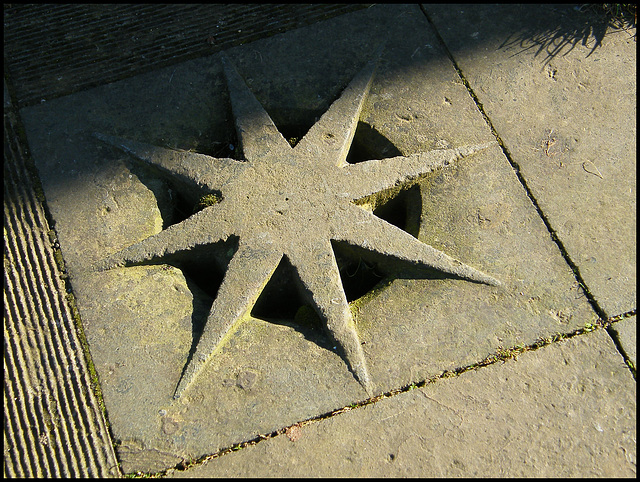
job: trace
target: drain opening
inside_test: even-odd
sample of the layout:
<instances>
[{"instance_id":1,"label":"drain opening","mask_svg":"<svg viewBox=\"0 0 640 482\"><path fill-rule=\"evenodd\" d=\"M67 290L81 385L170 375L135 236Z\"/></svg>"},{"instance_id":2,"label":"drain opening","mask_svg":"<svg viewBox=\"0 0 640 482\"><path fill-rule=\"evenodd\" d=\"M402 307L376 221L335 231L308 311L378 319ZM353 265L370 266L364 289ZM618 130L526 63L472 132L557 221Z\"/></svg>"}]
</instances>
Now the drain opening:
<instances>
[{"instance_id":1,"label":"drain opening","mask_svg":"<svg viewBox=\"0 0 640 482\"><path fill-rule=\"evenodd\" d=\"M294 268L284 256L263 290L255 304L251 313L251 316L269 321L286 320L293 320L297 312L305 303L296 282L297 275Z\"/></svg>"},{"instance_id":2,"label":"drain opening","mask_svg":"<svg viewBox=\"0 0 640 482\"><path fill-rule=\"evenodd\" d=\"M376 263L366 259L349 249L347 249L339 243L333 243L335 253L345 294L348 302L354 301L365 295L375 288L376 285L384 279L384 275L379 269Z\"/></svg>"},{"instance_id":3,"label":"drain opening","mask_svg":"<svg viewBox=\"0 0 640 482\"><path fill-rule=\"evenodd\" d=\"M380 159L384 159L392 157L401 156L402 154L393 143L369 124L359 120L351 147L346 159L348 163L353 164L369 160Z\"/></svg>"},{"instance_id":4,"label":"drain opening","mask_svg":"<svg viewBox=\"0 0 640 482\"><path fill-rule=\"evenodd\" d=\"M284 256L279 265L257 300L251 312L251 316L271 322L297 321L302 310L314 310L302 293L304 291L295 269ZM384 274L379 270L375 262L353 253L351 249L344 249L337 243L332 243L344 291L348 302L352 302L368 293L384 278Z\"/></svg>"},{"instance_id":5,"label":"drain opening","mask_svg":"<svg viewBox=\"0 0 640 482\"><path fill-rule=\"evenodd\" d=\"M297 124L284 124L276 126L282 135L292 147L295 147L308 131L308 128Z\"/></svg>"},{"instance_id":6,"label":"drain opening","mask_svg":"<svg viewBox=\"0 0 640 482\"><path fill-rule=\"evenodd\" d=\"M390 223L407 232L416 238L418 237L422 212L422 198L419 185L415 185L410 188L400 192L386 201L381 203L372 211L376 216Z\"/></svg>"}]
</instances>

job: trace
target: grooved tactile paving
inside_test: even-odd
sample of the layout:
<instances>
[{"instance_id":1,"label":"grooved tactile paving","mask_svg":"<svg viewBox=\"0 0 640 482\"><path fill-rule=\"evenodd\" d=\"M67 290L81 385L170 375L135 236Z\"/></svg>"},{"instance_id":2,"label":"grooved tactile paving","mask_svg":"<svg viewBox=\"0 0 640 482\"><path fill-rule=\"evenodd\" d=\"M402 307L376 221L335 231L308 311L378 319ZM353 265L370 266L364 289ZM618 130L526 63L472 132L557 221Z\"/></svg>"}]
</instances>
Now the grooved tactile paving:
<instances>
[{"instance_id":1,"label":"grooved tactile paving","mask_svg":"<svg viewBox=\"0 0 640 482\"><path fill-rule=\"evenodd\" d=\"M65 299L65 288L55 261L44 210L37 198L25 166L25 155L19 143L12 114L5 111L4 120L4 353L4 477L102 477L118 475L117 463L103 416L92 390L88 369L72 315Z\"/></svg>"},{"instance_id":2,"label":"grooved tactile paving","mask_svg":"<svg viewBox=\"0 0 640 482\"><path fill-rule=\"evenodd\" d=\"M110 82L192 58L215 53L221 49L248 42L366 7L366 5L328 4L313 5L207 4L191 5L175 4L51 5L5 5L4 14L5 65L10 74L19 107Z\"/></svg>"}]
</instances>

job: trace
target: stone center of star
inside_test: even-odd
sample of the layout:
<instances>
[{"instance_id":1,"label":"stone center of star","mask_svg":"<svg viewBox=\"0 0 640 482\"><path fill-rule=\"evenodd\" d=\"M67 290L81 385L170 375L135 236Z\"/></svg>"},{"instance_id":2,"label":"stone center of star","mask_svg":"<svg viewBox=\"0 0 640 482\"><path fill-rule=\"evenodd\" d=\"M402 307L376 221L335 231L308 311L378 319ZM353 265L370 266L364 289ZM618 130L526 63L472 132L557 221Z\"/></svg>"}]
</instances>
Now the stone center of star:
<instances>
[{"instance_id":1,"label":"stone center of star","mask_svg":"<svg viewBox=\"0 0 640 482\"><path fill-rule=\"evenodd\" d=\"M264 216L271 218L286 218L292 221L300 221L302 217L307 221L322 215L322 213L335 208L336 198L332 192L328 173L318 175L318 171L309 170L308 172L293 161L286 160L270 166L251 167L245 171L246 176L234 185L233 196L243 204L243 209L253 213L261 212Z\"/></svg>"}]
</instances>

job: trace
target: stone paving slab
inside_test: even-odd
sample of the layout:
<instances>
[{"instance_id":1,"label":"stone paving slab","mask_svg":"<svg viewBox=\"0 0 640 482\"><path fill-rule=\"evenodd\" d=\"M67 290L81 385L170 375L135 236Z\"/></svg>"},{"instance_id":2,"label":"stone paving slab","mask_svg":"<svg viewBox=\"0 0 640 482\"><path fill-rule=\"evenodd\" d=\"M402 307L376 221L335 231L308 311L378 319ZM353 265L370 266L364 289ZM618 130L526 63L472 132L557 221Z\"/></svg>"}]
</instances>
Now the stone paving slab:
<instances>
[{"instance_id":1,"label":"stone paving slab","mask_svg":"<svg viewBox=\"0 0 640 482\"><path fill-rule=\"evenodd\" d=\"M27 155L19 138L20 126L5 85L4 112L4 195L3 199L4 281L3 289L4 305L4 399L3 476L8 477L106 477L119 475L116 457L91 371L91 364L85 358L82 335L68 301L63 274L59 269L59 252L55 252L55 234L50 228L42 205L27 167Z\"/></svg>"},{"instance_id":2,"label":"stone paving slab","mask_svg":"<svg viewBox=\"0 0 640 482\"><path fill-rule=\"evenodd\" d=\"M531 191L601 308L611 317L636 309L636 47L635 30L611 32L603 36L594 18L576 10L576 6L541 5L425 5L424 7L506 146Z\"/></svg>"},{"instance_id":3,"label":"stone paving slab","mask_svg":"<svg viewBox=\"0 0 640 482\"><path fill-rule=\"evenodd\" d=\"M519 355L517 359L475 370L450 379L441 379L424 387L322 420L295 427L283 434L209 461L185 471L173 471L169 477L590 477L634 477L636 472L636 411L635 382L607 333L602 329Z\"/></svg>"},{"instance_id":4,"label":"stone paving slab","mask_svg":"<svg viewBox=\"0 0 640 482\"><path fill-rule=\"evenodd\" d=\"M135 167L126 156L100 143L90 132L113 134L170 148L191 149L221 157L233 156L233 129L219 57L214 55L21 110L31 148L38 166L96 366L123 470L153 472L173 466L183 458L197 457L359 401L367 396L313 319L276 320L248 319L205 370L199 384L177 402L171 399L191 346L191 340L212 299L179 269L168 265L131 267L91 274L88 268L105 257L162 230L171 219L172 193L163 180ZM386 286L352 305L376 393L382 393L482 359L499 348L529 343L558 332L570 332L597 318L501 150L496 146L421 181L417 197L408 197L418 214L418 239L499 279L503 286L494 287L404 271L390 278ZM406 155L429 150L478 144L493 140L490 132L418 6L379 6L227 51L251 90L286 136L303 135L363 66L384 36L387 43L361 116L363 136ZM223 255L234 246L222 245L219 252ZM380 147L377 155L392 157Z\"/></svg>"},{"instance_id":5,"label":"stone paving slab","mask_svg":"<svg viewBox=\"0 0 640 482\"><path fill-rule=\"evenodd\" d=\"M611 328L616 334L626 355L636 368L637 364L636 358L637 350L637 317L633 316L615 323Z\"/></svg>"}]
</instances>

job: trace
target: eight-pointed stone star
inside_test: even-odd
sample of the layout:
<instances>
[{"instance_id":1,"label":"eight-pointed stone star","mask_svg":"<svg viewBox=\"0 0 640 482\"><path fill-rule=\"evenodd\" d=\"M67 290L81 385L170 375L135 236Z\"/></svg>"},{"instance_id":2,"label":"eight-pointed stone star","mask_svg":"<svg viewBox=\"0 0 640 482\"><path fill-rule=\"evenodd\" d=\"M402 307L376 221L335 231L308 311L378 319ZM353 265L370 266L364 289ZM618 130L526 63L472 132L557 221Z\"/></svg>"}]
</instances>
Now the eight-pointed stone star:
<instances>
[{"instance_id":1,"label":"eight-pointed stone star","mask_svg":"<svg viewBox=\"0 0 640 482\"><path fill-rule=\"evenodd\" d=\"M229 264L193 356L188 362L174 394L176 398L193 382L203 366L249 313L284 256L297 272L307 299L315 308L327 329L341 348L353 374L371 396L372 386L363 352L342 284L331 241L341 241L431 270L437 270L460 278L493 285L500 284L497 280L420 241L353 202L402 183L407 183L485 148L491 144L430 152L350 164L346 160L362 107L371 84L376 62L370 61L294 148L290 146L226 57L221 54L239 139L245 160L219 159L196 153L171 150L96 133L96 137L182 181L196 196L220 191L222 200L161 232L108 257L97 268L103 270L125 265L161 262L170 255L237 237L237 249Z\"/></svg>"}]
</instances>

